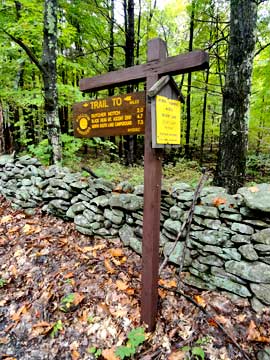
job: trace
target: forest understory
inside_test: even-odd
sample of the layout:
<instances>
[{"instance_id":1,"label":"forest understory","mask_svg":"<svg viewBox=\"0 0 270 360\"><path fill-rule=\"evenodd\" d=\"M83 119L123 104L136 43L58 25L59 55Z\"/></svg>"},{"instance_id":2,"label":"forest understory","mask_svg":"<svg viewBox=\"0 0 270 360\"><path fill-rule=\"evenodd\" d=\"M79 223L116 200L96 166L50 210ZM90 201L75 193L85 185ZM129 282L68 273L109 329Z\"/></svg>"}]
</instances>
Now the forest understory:
<instances>
[{"instance_id":1,"label":"forest understory","mask_svg":"<svg viewBox=\"0 0 270 360\"><path fill-rule=\"evenodd\" d=\"M221 359L225 360L256 359L258 352L266 347L270 342L270 312L265 312L259 315L252 310L247 300L233 296L229 297L222 293L203 291L184 285L181 289L187 297L180 296L176 291L177 277L177 269L169 265L163 270L159 282L159 299L157 323L155 332L149 333L140 323L140 313L141 259L138 255L122 245L119 239L105 240L82 235L76 231L74 225L44 214L39 209L34 216L29 216L21 211L14 211L8 202L1 198L0 207L0 359L10 360L93 359L97 358L111 360L128 358L148 360L157 359L179 360L184 359Z\"/></svg>"}]
</instances>

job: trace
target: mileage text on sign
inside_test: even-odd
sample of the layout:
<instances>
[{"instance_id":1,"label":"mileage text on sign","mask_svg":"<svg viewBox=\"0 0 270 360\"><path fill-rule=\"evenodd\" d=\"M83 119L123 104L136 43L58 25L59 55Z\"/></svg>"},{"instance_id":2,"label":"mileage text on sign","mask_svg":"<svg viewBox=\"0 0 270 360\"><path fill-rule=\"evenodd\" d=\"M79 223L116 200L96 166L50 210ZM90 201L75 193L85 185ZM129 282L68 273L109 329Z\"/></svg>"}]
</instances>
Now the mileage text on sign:
<instances>
[{"instance_id":1,"label":"mileage text on sign","mask_svg":"<svg viewBox=\"0 0 270 360\"><path fill-rule=\"evenodd\" d=\"M74 136L83 138L125 135L143 134L145 127L145 92L138 92L115 96L102 99L81 102L73 104L73 120Z\"/></svg>"}]
</instances>

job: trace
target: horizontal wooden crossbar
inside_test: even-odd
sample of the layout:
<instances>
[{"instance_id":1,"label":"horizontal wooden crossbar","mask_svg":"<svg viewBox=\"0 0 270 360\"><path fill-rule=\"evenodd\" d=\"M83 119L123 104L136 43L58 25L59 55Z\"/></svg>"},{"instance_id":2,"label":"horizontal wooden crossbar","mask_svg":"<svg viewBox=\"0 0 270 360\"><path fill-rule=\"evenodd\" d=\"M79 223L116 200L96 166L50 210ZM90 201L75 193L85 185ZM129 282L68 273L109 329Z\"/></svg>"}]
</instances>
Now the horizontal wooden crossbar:
<instances>
[{"instance_id":1,"label":"horizontal wooden crossbar","mask_svg":"<svg viewBox=\"0 0 270 360\"><path fill-rule=\"evenodd\" d=\"M80 81L80 90L84 92L96 91L143 81L152 73L158 74L159 77L165 75L177 75L183 73L187 73L199 70L202 70L207 68L209 64L209 57L207 53L203 51L194 51L188 53L170 57L160 61L156 60L141 65L137 65L132 67L107 73L90 78L85 78Z\"/></svg>"}]
</instances>

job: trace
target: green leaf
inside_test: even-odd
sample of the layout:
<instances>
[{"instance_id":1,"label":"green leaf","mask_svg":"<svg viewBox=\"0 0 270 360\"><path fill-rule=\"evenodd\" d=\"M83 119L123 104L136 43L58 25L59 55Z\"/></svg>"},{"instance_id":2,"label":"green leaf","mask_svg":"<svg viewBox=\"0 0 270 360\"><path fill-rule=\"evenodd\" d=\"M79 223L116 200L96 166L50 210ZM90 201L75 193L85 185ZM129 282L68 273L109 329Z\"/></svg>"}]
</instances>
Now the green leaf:
<instances>
[{"instance_id":1,"label":"green leaf","mask_svg":"<svg viewBox=\"0 0 270 360\"><path fill-rule=\"evenodd\" d=\"M119 348L118 346L115 352L115 355L119 357L121 358L119 359L124 359L126 357L130 357L130 356L135 354L136 353L136 349L133 347L124 346L120 346Z\"/></svg>"},{"instance_id":2,"label":"green leaf","mask_svg":"<svg viewBox=\"0 0 270 360\"><path fill-rule=\"evenodd\" d=\"M202 348L198 347L194 347L193 349L192 347L192 355L197 356L202 360L206 359L205 358L205 354Z\"/></svg>"},{"instance_id":3,"label":"green leaf","mask_svg":"<svg viewBox=\"0 0 270 360\"><path fill-rule=\"evenodd\" d=\"M132 346L136 347L144 342L146 338L145 336L145 332L144 328L140 327L138 328L136 328L131 331L130 332L128 335L128 339L129 339L128 343Z\"/></svg>"}]
</instances>

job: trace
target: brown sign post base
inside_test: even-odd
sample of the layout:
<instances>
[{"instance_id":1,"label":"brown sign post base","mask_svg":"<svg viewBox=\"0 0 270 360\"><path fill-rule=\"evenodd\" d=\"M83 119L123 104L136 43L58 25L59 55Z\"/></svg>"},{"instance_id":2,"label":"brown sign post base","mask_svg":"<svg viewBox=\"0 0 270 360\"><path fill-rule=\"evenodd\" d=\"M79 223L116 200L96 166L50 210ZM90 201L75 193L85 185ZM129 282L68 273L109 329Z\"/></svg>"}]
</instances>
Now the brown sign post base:
<instances>
[{"instance_id":1,"label":"brown sign post base","mask_svg":"<svg viewBox=\"0 0 270 360\"><path fill-rule=\"evenodd\" d=\"M162 167L161 169L162 149L156 149L152 147L151 105L150 101L147 101L146 108L145 131L144 170L144 208L143 231L142 275L141 310L141 321L147 325L149 331L153 331L155 327L157 311L158 295L159 240L160 236L160 213L161 181ZM170 76L200 70L207 68L209 63L208 54L202 51L196 51L185 54L167 58L167 50L166 43L162 40L158 38L149 41L148 46L147 64L139 65L90 78L85 78L80 81L80 89L85 92L96 91L139 82L140 81L146 81L146 86L148 92L162 76L166 75ZM90 124L91 118L77 116L80 131L86 131L87 127ZM101 102L100 106L107 106L107 101ZM108 132L108 135L121 135L116 132L112 133ZM90 131L87 137L91 137ZM105 114L104 119L108 116Z\"/></svg>"}]
</instances>

